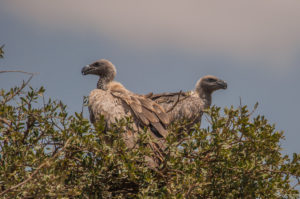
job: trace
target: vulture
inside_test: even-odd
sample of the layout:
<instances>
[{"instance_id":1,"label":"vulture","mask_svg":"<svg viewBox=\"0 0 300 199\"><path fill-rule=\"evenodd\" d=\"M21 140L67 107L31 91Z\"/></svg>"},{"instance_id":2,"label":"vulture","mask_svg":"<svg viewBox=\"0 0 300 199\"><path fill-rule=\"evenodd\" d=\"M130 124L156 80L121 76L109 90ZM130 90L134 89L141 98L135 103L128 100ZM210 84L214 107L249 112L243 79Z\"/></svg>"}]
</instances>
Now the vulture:
<instances>
[{"instance_id":1,"label":"vulture","mask_svg":"<svg viewBox=\"0 0 300 199\"><path fill-rule=\"evenodd\" d=\"M136 94L126 89L121 83L114 81L116 74L116 68L109 60L102 59L82 68L82 75L88 75L90 74L100 76L97 85L97 89L92 90L89 96L89 102L88 107L90 115L90 121L94 124L103 116L108 128L114 123L123 118L130 117L134 120L132 128L126 128L126 132L121 135L125 143L128 148L133 148L136 144L137 133L145 128L146 126L154 141L149 144L151 148L156 155L156 158L152 158L146 157L146 160L151 167L156 167L162 161L165 139L168 133L166 129L169 122L168 116L162 107L152 100L141 95Z\"/></svg>"},{"instance_id":2,"label":"vulture","mask_svg":"<svg viewBox=\"0 0 300 199\"><path fill-rule=\"evenodd\" d=\"M198 80L193 91L183 92L166 93L156 94L151 93L144 96L156 102L163 107L168 114L170 122L173 123L174 121L185 120L189 121L188 127L196 123L201 123L202 113L203 115L203 110L210 107L212 100L212 93L217 90L222 89L226 89L228 84L224 81L212 75L208 75L203 77Z\"/></svg>"}]
</instances>

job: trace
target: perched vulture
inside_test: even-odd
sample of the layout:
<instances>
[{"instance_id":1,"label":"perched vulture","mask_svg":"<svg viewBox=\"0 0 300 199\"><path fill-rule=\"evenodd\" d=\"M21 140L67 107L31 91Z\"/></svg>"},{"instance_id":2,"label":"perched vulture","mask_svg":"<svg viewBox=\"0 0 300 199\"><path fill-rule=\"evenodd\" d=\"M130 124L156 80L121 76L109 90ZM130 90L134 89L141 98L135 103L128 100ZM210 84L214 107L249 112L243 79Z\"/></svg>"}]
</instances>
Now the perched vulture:
<instances>
[{"instance_id":1,"label":"perched vulture","mask_svg":"<svg viewBox=\"0 0 300 199\"><path fill-rule=\"evenodd\" d=\"M195 90L186 92L167 93L155 94L150 93L150 94L144 96L151 99L156 102L163 107L168 114L171 123L172 122L185 119L189 121L190 125L201 122L201 118L203 113L203 110L210 107L212 100L212 93L217 90L222 89L226 89L228 84L224 81L214 76L209 75L201 78L196 82Z\"/></svg>"},{"instance_id":2,"label":"perched vulture","mask_svg":"<svg viewBox=\"0 0 300 199\"><path fill-rule=\"evenodd\" d=\"M123 136L124 141L128 148L134 148L137 135L137 133L145 127L149 127L149 132L155 140L150 146L156 154L162 157L162 153L167 132L166 128L169 122L169 118L162 107L150 99L140 95L135 94L128 90L119 82L113 81L116 74L115 66L109 61L104 58L82 68L82 74L85 75L91 74L100 76L97 85L97 89L92 90L89 96L89 104L88 106L90 114L90 119L93 124L103 116L108 128L113 123L123 118L132 117L134 122L133 125L133 130L128 128ZM160 160L148 158L151 167L155 167Z\"/></svg>"}]
</instances>

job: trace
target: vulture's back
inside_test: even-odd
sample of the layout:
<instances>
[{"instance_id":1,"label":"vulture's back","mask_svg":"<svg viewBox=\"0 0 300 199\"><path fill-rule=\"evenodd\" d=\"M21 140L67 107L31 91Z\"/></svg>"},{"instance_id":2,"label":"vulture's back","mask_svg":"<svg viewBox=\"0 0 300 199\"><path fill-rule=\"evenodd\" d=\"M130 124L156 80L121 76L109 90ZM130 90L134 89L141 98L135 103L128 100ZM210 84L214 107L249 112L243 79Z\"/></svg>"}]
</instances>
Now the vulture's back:
<instances>
[{"instance_id":1,"label":"vulture's back","mask_svg":"<svg viewBox=\"0 0 300 199\"><path fill-rule=\"evenodd\" d=\"M168 114L170 121L171 122L175 122L174 121L186 119L186 120L193 121L193 123L200 122L201 120L202 112L204 105L203 101L199 98L197 94L191 91L189 92L184 92L168 93L154 94L149 96L149 98L153 100L164 108Z\"/></svg>"}]
</instances>

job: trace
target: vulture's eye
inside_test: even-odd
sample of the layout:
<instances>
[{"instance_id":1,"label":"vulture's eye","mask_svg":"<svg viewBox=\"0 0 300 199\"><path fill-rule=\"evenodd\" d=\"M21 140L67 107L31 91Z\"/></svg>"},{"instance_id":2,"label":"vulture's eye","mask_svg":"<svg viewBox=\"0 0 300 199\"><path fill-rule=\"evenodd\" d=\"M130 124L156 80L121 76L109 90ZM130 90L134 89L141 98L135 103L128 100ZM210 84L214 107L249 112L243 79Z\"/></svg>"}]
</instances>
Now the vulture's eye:
<instances>
[{"instance_id":1,"label":"vulture's eye","mask_svg":"<svg viewBox=\"0 0 300 199\"><path fill-rule=\"evenodd\" d=\"M212 78L209 78L208 81L211 82L215 82L216 80Z\"/></svg>"},{"instance_id":2,"label":"vulture's eye","mask_svg":"<svg viewBox=\"0 0 300 199\"><path fill-rule=\"evenodd\" d=\"M95 65L96 67L100 66L99 62L95 62L97 63L94 63L94 67Z\"/></svg>"}]
</instances>

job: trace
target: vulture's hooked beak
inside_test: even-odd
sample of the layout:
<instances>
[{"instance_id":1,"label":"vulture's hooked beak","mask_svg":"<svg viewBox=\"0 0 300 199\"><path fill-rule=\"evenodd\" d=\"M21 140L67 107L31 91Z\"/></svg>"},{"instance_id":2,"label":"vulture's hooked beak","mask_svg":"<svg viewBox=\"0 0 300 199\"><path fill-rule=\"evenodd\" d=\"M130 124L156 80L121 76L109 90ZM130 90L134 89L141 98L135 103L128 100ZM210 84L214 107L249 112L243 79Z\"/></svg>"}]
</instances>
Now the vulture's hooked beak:
<instances>
[{"instance_id":1,"label":"vulture's hooked beak","mask_svg":"<svg viewBox=\"0 0 300 199\"><path fill-rule=\"evenodd\" d=\"M217 83L222 89L227 89L227 83L226 82L222 80L218 80Z\"/></svg>"},{"instance_id":2,"label":"vulture's hooked beak","mask_svg":"<svg viewBox=\"0 0 300 199\"><path fill-rule=\"evenodd\" d=\"M81 71L82 75L86 75L89 74L90 71L93 71L93 67L89 66L91 65L87 65L83 67Z\"/></svg>"}]
</instances>

